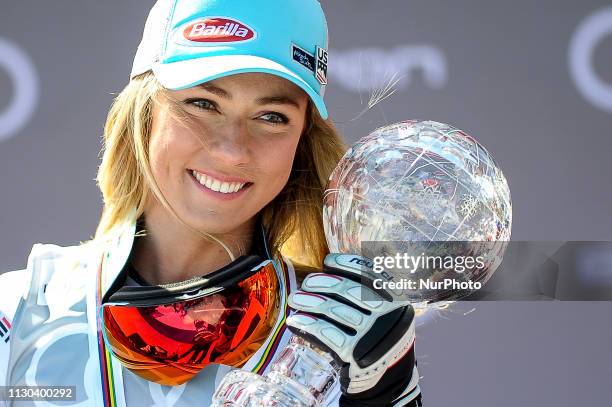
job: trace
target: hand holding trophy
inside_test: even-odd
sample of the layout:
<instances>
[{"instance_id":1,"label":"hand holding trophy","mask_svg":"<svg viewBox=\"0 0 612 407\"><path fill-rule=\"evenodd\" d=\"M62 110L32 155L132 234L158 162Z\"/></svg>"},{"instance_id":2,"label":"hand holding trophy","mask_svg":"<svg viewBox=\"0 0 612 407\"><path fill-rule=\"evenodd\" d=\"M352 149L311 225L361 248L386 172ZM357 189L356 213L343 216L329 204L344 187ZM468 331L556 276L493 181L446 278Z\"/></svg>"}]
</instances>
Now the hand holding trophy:
<instances>
[{"instance_id":1,"label":"hand holding trophy","mask_svg":"<svg viewBox=\"0 0 612 407\"><path fill-rule=\"evenodd\" d=\"M326 258L323 271L307 277L300 292L292 294L290 303L298 312L287 321L296 335L264 377L238 370L229 373L215 393L214 406L322 406L337 381L342 383L343 397L351 401L371 403L391 389L397 390L398 398L393 397L385 402L405 401L417 394L418 373L409 374L404 384L397 377L397 365L414 366L414 311L411 304L418 304L425 310L428 304L461 298L489 279L500 263L511 232L511 208L510 193L505 177L491 156L474 138L451 126L436 122L407 121L380 128L356 143L343 157L331 175L325 197L323 213L325 232L331 254ZM358 324L350 321L356 311L362 318ZM375 305L384 299L382 308ZM333 277L342 282L332 284Z\"/></svg>"}]
</instances>

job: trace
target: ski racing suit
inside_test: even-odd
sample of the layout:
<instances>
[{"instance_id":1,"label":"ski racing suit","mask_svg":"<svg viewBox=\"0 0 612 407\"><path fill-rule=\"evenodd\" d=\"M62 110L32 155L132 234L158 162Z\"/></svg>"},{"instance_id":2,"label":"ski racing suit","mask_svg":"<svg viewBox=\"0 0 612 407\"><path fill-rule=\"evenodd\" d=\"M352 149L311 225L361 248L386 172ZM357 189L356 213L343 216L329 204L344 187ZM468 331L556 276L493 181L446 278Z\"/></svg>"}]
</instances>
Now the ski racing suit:
<instances>
[{"instance_id":1,"label":"ski racing suit","mask_svg":"<svg viewBox=\"0 0 612 407\"><path fill-rule=\"evenodd\" d=\"M0 386L75 386L75 401L65 402L0 400L0 406L54 406L59 405L84 406L209 406L216 387L232 367L215 364L208 365L191 380L179 386L166 386L145 380L122 366L115 357L102 350L96 297L104 295L123 270L132 250L136 226L135 222L118 226L101 239L96 239L78 246L62 247L51 244L37 244L33 246L26 269L0 274ZM298 289L295 272L291 262L284 258L275 262L281 295L281 310L274 326L267 339L241 369L265 374L272 361L288 343L292 334L285 324L286 318L293 312L288 306L288 295ZM326 399L326 406L337 406L341 393L340 386L337 382ZM99 281L95 281L102 264L105 265Z\"/></svg>"}]
</instances>

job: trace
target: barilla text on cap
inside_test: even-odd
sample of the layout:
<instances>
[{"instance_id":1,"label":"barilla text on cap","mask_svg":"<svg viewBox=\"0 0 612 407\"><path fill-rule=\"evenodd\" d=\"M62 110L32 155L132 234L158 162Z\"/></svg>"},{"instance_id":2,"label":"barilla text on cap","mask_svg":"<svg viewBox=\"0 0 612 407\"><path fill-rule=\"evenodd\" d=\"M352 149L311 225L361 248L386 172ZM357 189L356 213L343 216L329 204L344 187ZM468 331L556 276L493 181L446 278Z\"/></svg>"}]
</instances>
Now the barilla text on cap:
<instances>
[{"instance_id":1,"label":"barilla text on cap","mask_svg":"<svg viewBox=\"0 0 612 407\"><path fill-rule=\"evenodd\" d=\"M193 43L209 43L232 42L237 42L250 40L256 37L255 31L242 22L234 19L222 17L207 17L198 19L182 26L179 30L182 34L183 39Z\"/></svg>"}]
</instances>

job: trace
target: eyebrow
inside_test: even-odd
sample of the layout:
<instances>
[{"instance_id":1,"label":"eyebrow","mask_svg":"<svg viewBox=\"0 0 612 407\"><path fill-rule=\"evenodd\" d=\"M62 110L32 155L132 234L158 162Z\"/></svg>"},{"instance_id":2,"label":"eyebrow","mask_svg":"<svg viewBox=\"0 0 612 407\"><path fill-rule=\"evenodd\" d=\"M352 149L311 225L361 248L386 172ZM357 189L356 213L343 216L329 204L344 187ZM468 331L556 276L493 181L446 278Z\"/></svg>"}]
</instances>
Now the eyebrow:
<instances>
[{"instance_id":1,"label":"eyebrow","mask_svg":"<svg viewBox=\"0 0 612 407\"><path fill-rule=\"evenodd\" d=\"M205 90L218 96L226 99L230 99L232 98L230 94L223 89L214 85L210 83L204 83L197 86Z\"/></svg>"},{"instance_id":2,"label":"eyebrow","mask_svg":"<svg viewBox=\"0 0 612 407\"><path fill-rule=\"evenodd\" d=\"M277 95L275 96L270 96L258 98L256 101L259 104L286 104L291 105L299 109L300 107L299 103L293 98L289 96L285 95ZM210 83L205 83L197 86L217 96L228 100L232 100L232 96L225 90L221 88Z\"/></svg>"},{"instance_id":3,"label":"eyebrow","mask_svg":"<svg viewBox=\"0 0 612 407\"><path fill-rule=\"evenodd\" d=\"M291 105L298 109L300 108L300 106L297 101L296 101L292 98L288 96L272 96L268 97L263 97L256 100L260 104L286 104Z\"/></svg>"}]
</instances>

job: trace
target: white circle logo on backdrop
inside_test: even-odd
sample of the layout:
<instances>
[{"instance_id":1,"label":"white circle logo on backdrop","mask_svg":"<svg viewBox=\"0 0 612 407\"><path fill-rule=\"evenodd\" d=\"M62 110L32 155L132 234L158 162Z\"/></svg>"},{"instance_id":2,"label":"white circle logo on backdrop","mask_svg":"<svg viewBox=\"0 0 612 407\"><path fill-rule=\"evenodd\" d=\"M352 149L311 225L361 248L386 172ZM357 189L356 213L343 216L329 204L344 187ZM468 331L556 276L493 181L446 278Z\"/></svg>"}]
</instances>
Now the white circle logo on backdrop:
<instances>
[{"instance_id":1,"label":"white circle logo on backdrop","mask_svg":"<svg viewBox=\"0 0 612 407\"><path fill-rule=\"evenodd\" d=\"M4 70L8 75L13 85L14 90L12 99L6 108L0 111L0 142L9 139L18 133L28 122L32 116L38 103L39 89L39 85L38 76L34 65L30 58L19 46L8 40L0 37L0 69Z\"/></svg>"},{"instance_id":2,"label":"white circle logo on backdrop","mask_svg":"<svg viewBox=\"0 0 612 407\"><path fill-rule=\"evenodd\" d=\"M598 76L593 65L593 55L596 48L606 36L612 35L612 7L607 7L590 15L578 25L570 41L568 58L570 72L575 84L579 91L585 99L598 108L608 112L612 112L612 84L607 83Z\"/></svg>"},{"instance_id":3,"label":"white circle logo on backdrop","mask_svg":"<svg viewBox=\"0 0 612 407\"><path fill-rule=\"evenodd\" d=\"M397 84L398 89L405 88L410 84L413 72L420 70L423 74L424 82L433 89L441 89L447 83L447 62L444 54L439 48L429 45L400 46L391 50L377 48L366 48L341 51L337 50L330 51L331 58L329 68L329 76L333 78L333 83L338 85L352 92L357 92L369 91L380 88L389 82L389 78L402 78Z\"/></svg>"}]
</instances>

